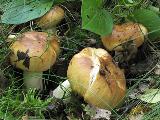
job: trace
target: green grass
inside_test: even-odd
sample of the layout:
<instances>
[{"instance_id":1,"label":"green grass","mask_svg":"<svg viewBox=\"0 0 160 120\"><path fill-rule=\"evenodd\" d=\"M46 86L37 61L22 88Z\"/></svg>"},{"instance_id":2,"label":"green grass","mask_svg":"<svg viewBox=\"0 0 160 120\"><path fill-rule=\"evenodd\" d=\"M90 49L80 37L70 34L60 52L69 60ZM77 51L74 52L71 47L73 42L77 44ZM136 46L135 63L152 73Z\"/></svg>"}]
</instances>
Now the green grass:
<instances>
[{"instance_id":1,"label":"green grass","mask_svg":"<svg viewBox=\"0 0 160 120\"><path fill-rule=\"evenodd\" d=\"M38 96L37 92L34 90L28 90L27 93L26 93L21 90L17 88L9 87L9 88L5 90L2 96L0 96L0 118L3 119L7 119L9 120L20 119L25 115L36 116L38 118L44 119L44 112L45 112L47 107L50 102L51 104L51 98L49 98L45 100L41 100Z\"/></svg>"},{"instance_id":2,"label":"green grass","mask_svg":"<svg viewBox=\"0 0 160 120\"><path fill-rule=\"evenodd\" d=\"M156 103L156 104L151 105L151 111L150 111L144 115L144 116L142 120L152 120L150 119L154 120L158 120L160 116L160 112L159 114L160 108L160 104L159 106L160 103Z\"/></svg>"}]
</instances>

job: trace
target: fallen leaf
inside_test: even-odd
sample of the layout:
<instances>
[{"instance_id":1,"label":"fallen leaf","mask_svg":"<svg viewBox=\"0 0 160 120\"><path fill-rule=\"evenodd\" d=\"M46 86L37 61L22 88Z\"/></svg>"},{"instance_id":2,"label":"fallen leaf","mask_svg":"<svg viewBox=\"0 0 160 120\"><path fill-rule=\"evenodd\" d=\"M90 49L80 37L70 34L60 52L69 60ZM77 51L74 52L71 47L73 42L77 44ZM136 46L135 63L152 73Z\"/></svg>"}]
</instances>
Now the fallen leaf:
<instances>
[{"instance_id":1,"label":"fallen leaf","mask_svg":"<svg viewBox=\"0 0 160 120\"><path fill-rule=\"evenodd\" d=\"M107 110L103 109L96 108L96 113L92 118L92 120L97 120L101 119L106 120L110 120L111 112Z\"/></svg>"},{"instance_id":2,"label":"fallen leaf","mask_svg":"<svg viewBox=\"0 0 160 120\"><path fill-rule=\"evenodd\" d=\"M160 89L150 89L146 90L144 94L139 96L138 98L145 102L150 103L156 103L160 101Z\"/></svg>"}]
</instances>

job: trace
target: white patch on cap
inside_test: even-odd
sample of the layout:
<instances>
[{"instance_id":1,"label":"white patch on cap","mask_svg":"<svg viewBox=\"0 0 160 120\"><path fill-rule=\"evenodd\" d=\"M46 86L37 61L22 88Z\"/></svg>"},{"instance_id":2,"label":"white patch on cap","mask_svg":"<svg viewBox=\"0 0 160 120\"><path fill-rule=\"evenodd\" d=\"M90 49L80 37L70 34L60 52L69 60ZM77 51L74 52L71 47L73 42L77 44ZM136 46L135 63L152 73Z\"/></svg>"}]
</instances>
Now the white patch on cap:
<instances>
[{"instance_id":1,"label":"white patch on cap","mask_svg":"<svg viewBox=\"0 0 160 120\"><path fill-rule=\"evenodd\" d=\"M93 67L90 73L89 87L91 87L94 83L97 77L97 75L99 72L100 66L100 62L98 57L95 53L95 51L93 51L92 54L91 58L93 62Z\"/></svg>"}]
</instances>

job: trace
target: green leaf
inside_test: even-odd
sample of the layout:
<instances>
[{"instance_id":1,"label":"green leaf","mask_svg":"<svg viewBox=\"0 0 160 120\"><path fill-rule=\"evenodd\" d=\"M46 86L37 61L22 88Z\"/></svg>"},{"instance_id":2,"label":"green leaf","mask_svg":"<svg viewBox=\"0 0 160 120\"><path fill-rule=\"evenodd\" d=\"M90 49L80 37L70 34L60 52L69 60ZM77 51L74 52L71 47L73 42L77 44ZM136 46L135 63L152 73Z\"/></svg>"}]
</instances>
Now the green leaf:
<instances>
[{"instance_id":1,"label":"green leaf","mask_svg":"<svg viewBox=\"0 0 160 120\"><path fill-rule=\"evenodd\" d=\"M149 31L149 36L151 39L155 39L159 37L160 37L160 17L154 12L150 10L146 9L138 9L140 10L136 10L133 14L133 17L135 21L144 25Z\"/></svg>"},{"instance_id":2,"label":"green leaf","mask_svg":"<svg viewBox=\"0 0 160 120\"><path fill-rule=\"evenodd\" d=\"M146 102L149 103L155 103L160 102L160 89L149 89L145 92L146 93L140 96L139 95L139 99L141 99L141 100Z\"/></svg>"},{"instance_id":3,"label":"green leaf","mask_svg":"<svg viewBox=\"0 0 160 120\"><path fill-rule=\"evenodd\" d=\"M103 0L83 0L82 3L82 9L81 13L82 19L82 28L90 31L100 35L102 36L110 34L112 32L113 24L113 20L111 16L108 11L102 8L103 2Z\"/></svg>"},{"instance_id":4,"label":"green leaf","mask_svg":"<svg viewBox=\"0 0 160 120\"><path fill-rule=\"evenodd\" d=\"M53 2L53 0L13 0L7 4L5 8L3 8L3 10L4 14L1 17L2 23L11 24L19 24L27 22L36 18L40 17L46 13L52 6Z\"/></svg>"},{"instance_id":5,"label":"green leaf","mask_svg":"<svg viewBox=\"0 0 160 120\"><path fill-rule=\"evenodd\" d=\"M95 108L90 106L91 105L86 105L86 107L83 103L84 111L85 111L87 115L91 116L95 116L96 112L96 109Z\"/></svg>"}]
</instances>

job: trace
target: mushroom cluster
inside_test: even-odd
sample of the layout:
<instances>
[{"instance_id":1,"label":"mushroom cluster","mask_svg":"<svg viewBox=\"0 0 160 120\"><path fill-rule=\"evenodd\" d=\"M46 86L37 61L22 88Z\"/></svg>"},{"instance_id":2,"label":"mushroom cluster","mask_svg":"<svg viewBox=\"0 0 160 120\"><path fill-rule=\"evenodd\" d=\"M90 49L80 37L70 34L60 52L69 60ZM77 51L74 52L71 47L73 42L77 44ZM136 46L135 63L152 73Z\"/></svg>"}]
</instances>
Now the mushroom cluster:
<instances>
[{"instance_id":1,"label":"mushroom cluster","mask_svg":"<svg viewBox=\"0 0 160 120\"><path fill-rule=\"evenodd\" d=\"M68 81L65 81L63 84L67 86L69 91L71 86L73 91L77 93L84 98L85 101L90 104L97 107L110 110L118 106L122 101L125 96L126 90L126 85L125 76L122 70L116 65L111 56L106 50L100 48L96 49L96 48L87 47L75 55L74 55L69 64L67 72ZM14 37L15 41L10 47L11 51L10 61L12 65L24 71L24 83L27 89L32 88L43 89L42 78L42 72L47 70L54 64L59 53L60 52L59 39L56 34L56 26L64 17L64 13L63 9L55 5L50 11L40 18L36 19L36 24L44 30L48 31L50 33L32 31L23 33L17 37ZM136 23L131 22L120 25L116 25L114 26L112 34L102 37L102 42L106 49L110 51L123 51L128 50L128 44L130 47L130 43L134 44L133 46L136 48L142 45L144 41L144 38L147 33L147 29L143 25ZM52 93L58 98L62 98L64 94L60 86Z\"/></svg>"},{"instance_id":2,"label":"mushroom cluster","mask_svg":"<svg viewBox=\"0 0 160 120\"><path fill-rule=\"evenodd\" d=\"M44 30L46 30L51 33L56 33L56 25L60 23L60 22L64 17L65 14L63 9L62 8L58 6L54 6L52 9L43 16L36 20L36 24Z\"/></svg>"},{"instance_id":3,"label":"mushroom cluster","mask_svg":"<svg viewBox=\"0 0 160 120\"><path fill-rule=\"evenodd\" d=\"M124 74L119 68L113 61L111 56L110 56L108 52L103 49L99 48L100 49L92 48L86 48L81 51L78 54L74 55L69 64L68 70L67 73L68 78L71 85L72 90L74 91L83 97L85 101L97 107L105 109L111 109L115 107L121 102L125 95L126 87L125 78Z\"/></svg>"}]
</instances>

